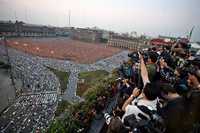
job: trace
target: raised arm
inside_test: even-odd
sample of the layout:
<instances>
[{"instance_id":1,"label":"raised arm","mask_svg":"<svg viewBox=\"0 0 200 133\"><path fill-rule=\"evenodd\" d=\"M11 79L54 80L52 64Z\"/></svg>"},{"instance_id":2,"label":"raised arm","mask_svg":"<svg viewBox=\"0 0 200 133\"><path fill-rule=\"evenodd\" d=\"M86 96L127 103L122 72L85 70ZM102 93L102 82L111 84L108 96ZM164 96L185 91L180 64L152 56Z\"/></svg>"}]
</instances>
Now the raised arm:
<instances>
[{"instance_id":1,"label":"raised arm","mask_svg":"<svg viewBox=\"0 0 200 133\"><path fill-rule=\"evenodd\" d=\"M148 72L146 66L144 62L144 60L141 54L139 52L140 64L141 75L143 82L144 87L146 84L147 83L151 81L149 81Z\"/></svg>"},{"instance_id":2,"label":"raised arm","mask_svg":"<svg viewBox=\"0 0 200 133\"><path fill-rule=\"evenodd\" d=\"M132 90L132 95L125 101L122 107L122 110L125 111L126 111L126 107L134 100L134 97L135 99L138 95L139 97L140 91L138 88L134 88L133 92Z\"/></svg>"}]
</instances>

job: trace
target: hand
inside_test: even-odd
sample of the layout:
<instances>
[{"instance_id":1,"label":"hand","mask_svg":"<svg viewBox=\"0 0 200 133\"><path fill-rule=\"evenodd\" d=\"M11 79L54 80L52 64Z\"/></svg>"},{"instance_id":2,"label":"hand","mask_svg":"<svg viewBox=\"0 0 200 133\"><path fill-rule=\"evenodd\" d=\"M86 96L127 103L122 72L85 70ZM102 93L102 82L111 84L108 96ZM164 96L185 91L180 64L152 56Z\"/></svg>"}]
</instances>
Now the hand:
<instances>
[{"instance_id":1,"label":"hand","mask_svg":"<svg viewBox=\"0 0 200 133\"><path fill-rule=\"evenodd\" d=\"M121 81L125 82L123 83L128 83L128 79L125 79Z\"/></svg>"},{"instance_id":2,"label":"hand","mask_svg":"<svg viewBox=\"0 0 200 133\"><path fill-rule=\"evenodd\" d=\"M139 58L139 59L143 59L143 57L140 52L138 52Z\"/></svg>"},{"instance_id":3,"label":"hand","mask_svg":"<svg viewBox=\"0 0 200 133\"><path fill-rule=\"evenodd\" d=\"M140 92L140 89L136 88L134 88L133 92L132 90L132 95L135 97L139 96Z\"/></svg>"},{"instance_id":4,"label":"hand","mask_svg":"<svg viewBox=\"0 0 200 133\"><path fill-rule=\"evenodd\" d=\"M160 67L162 68L167 67L167 63L163 60L165 59L160 59Z\"/></svg>"}]
</instances>

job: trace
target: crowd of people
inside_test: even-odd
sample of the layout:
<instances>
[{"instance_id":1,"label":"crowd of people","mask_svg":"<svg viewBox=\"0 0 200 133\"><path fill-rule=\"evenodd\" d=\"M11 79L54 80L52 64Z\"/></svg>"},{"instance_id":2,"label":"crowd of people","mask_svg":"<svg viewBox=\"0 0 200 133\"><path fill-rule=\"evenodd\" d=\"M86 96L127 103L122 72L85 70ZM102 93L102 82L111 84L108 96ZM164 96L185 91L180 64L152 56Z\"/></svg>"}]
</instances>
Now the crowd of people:
<instances>
[{"instance_id":1,"label":"crowd of people","mask_svg":"<svg viewBox=\"0 0 200 133\"><path fill-rule=\"evenodd\" d=\"M16 85L17 90L13 90L17 93L16 98L9 107L2 111L0 118L0 132L35 132L45 130L49 127L50 123L54 117L55 113L58 103L58 93L60 85L58 78L48 69L44 66L36 59L31 56L17 51L13 49L7 49L9 54L9 60L10 64L12 68L11 71L16 84L19 84L15 81L21 81L21 85ZM6 49L3 43L0 47L0 53L6 58L0 58L6 62L8 59L6 56Z\"/></svg>"},{"instance_id":2,"label":"crowd of people","mask_svg":"<svg viewBox=\"0 0 200 133\"><path fill-rule=\"evenodd\" d=\"M22 54L20 55L13 52L9 55L11 56L10 61L13 69L13 73L16 79L21 79L23 86L24 90L22 91L28 93L51 91L57 91L57 90L59 87L59 82L55 75L39 63L37 63L37 61Z\"/></svg>"},{"instance_id":3,"label":"crowd of people","mask_svg":"<svg viewBox=\"0 0 200 133\"><path fill-rule=\"evenodd\" d=\"M48 93L50 94L41 94L29 95L25 95L20 97L8 108L2 112L0 119L0 131L5 133L12 132L30 132L45 131L49 126L51 122L57 107L57 94L53 93Z\"/></svg>"},{"instance_id":4,"label":"crowd of people","mask_svg":"<svg viewBox=\"0 0 200 133\"><path fill-rule=\"evenodd\" d=\"M194 125L200 123L200 116L197 114L200 110L200 104L198 104L200 93L200 55L191 54L188 42L180 40L171 47L167 46L150 48L145 51L137 51L129 54L130 59L128 62L124 62L119 69L120 78L118 80L118 84L117 88L119 95L117 99L117 105L111 114L105 113L104 115L108 128L107 133L124 133L128 132L139 133L152 133L175 132L189 132L194 131ZM170 125L170 122L174 124Z\"/></svg>"}]
</instances>

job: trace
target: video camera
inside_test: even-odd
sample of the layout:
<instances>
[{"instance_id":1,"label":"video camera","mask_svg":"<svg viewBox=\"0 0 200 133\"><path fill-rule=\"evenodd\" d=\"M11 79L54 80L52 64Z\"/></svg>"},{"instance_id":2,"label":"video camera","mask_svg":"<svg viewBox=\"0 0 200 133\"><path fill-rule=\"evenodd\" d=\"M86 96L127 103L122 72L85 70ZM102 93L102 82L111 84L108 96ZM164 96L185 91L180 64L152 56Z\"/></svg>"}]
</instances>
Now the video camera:
<instances>
[{"instance_id":1,"label":"video camera","mask_svg":"<svg viewBox=\"0 0 200 133\"><path fill-rule=\"evenodd\" d=\"M139 63L139 56L138 52L131 52L133 53L129 53L128 56L129 57L130 57L133 62ZM149 56L148 52L140 51L141 55L142 55L145 62L147 62Z\"/></svg>"},{"instance_id":2,"label":"video camera","mask_svg":"<svg viewBox=\"0 0 200 133\"><path fill-rule=\"evenodd\" d=\"M198 66L200 69L200 57L196 57L192 60L187 60L188 62L189 63L193 65Z\"/></svg>"},{"instance_id":3,"label":"video camera","mask_svg":"<svg viewBox=\"0 0 200 133\"><path fill-rule=\"evenodd\" d=\"M159 116L157 112L149 109L145 106L142 105L137 107L143 112L151 118L147 118L144 114L140 113L137 115L142 119L138 121L135 116L134 114L130 115L126 117L125 116L124 123L124 124L129 127L131 128L129 129L131 129L133 133L161 133L165 132L166 126L165 128L165 124L163 119L160 115Z\"/></svg>"},{"instance_id":4,"label":"video camera","mask_svg":"<svg viewBox=\"0 0 200 133\"><path fill-rule=\"evenodd\" d=\"M191 44L189 44L189 40L185 39L181 39L177 41L179 42L178 43L182 46L182 48L186 49L190 49L191 48Z\"/></svg>"}]
</instances>

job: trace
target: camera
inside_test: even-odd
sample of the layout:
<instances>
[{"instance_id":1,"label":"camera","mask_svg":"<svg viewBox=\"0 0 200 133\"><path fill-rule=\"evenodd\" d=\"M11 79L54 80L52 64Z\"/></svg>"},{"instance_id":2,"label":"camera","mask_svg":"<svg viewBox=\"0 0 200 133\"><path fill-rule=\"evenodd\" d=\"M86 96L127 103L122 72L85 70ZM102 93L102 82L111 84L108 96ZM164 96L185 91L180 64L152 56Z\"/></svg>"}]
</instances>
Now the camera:
<instances>
[{"instance_id":1,"label":"camera","mask_svg":"<svg viewBox=\"0 0 200 133\"><path fill-rule=\"evenodd\" d=\"M129 53L128 56L129 57L130 57L133 62L139 62L139 56L137 52L131 52L133 53Z\"/></svg>"},{"instance_id":2,"label":"camera","mask_svg":"<svg viewBox=\"0 0 200 133\"><path fill-rule=\"evenodd\" d=\"M107 113L104 113L104 117L106 121L106 124L109 125L112 118L112 116Z\"/></svg>"},{"instance_id":3,"label":"camera","mask_svg":"<svg viewBox=\"0 0 200 133\"><path fill-rule=\"evenodd\" d=\"M129 53L128 56L129 57L130 57L133 62L139 63L139 56L138 52L131 52L133 53ZM143 57L145 63L146 62L147 62L149 56L147 55L149 55L148 52L140 52Z\"/></svg>"}]
</instances>

